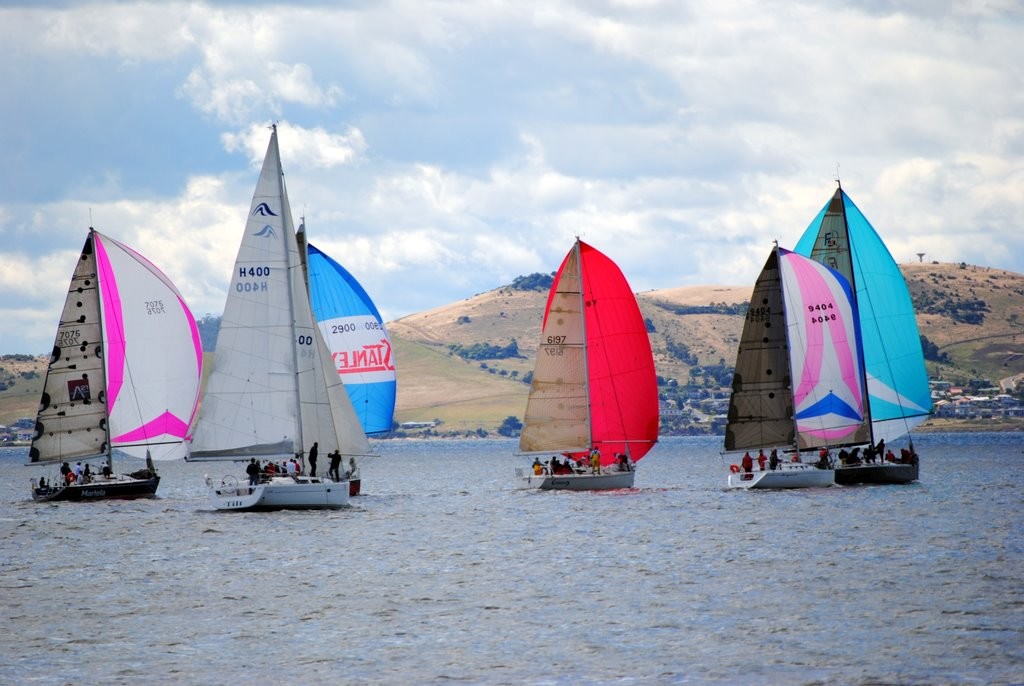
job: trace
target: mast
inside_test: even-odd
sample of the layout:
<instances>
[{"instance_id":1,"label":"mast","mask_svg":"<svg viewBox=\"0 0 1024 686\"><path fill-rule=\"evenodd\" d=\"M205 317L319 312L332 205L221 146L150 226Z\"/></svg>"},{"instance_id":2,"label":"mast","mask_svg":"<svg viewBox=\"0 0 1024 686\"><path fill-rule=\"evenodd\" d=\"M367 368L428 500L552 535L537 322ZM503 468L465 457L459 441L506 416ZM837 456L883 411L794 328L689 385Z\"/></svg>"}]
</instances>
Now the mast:
<instances>
[{"instance_id":1,"label":"mast","mask_svg":"<svg viewBox=\"0 0 1024 686\"><path fill-rule=\"evenodd\" d=\"M308 297L309 289L309 281L306 239L304 217L300 221L300 226L295 233L298 250L298 254L302 277L302 282ZM305 444L302 428L303 424L301 416L302 412L301 383L296 383L296 392L300 395L298 405L299 409L298 428L298 442L301 455L300 459L303 469L307 469ZM293 342L297 337L297 333L293 327ZM296 359L296 375L300 373ZM289 289L293 282L289 278ZM293 343L293 347L297 350L297 343ZM316 327L314 321L314 336Z\"/></svg>"},{"instance_id":2,"label":"mast","mask_svg":"<svg viewBox=\"0 0 1024 686\"><path fill-rule=\"evenodd\" d=\"M849 255L850 267L847 277L853 294L855 307L859 302L860 296L856 279L854 265L855 258L850 233L845 204L845 194L842 190L841 183L837 173L836 181L837 185L836 194L839 198L839 202L846 249ZM863 361L863 370L860 376L861 389L864 399L864 410L866 423L868 431L868 439L871 446L875 446L874 433L874 425L871 414L871 404L867 378L867 361L865 355L862 337L857 338L858 351Z\"/></svg>"},{"instance_id":3,"label":"mast","mask_svg":"<svg viewBox=\"0 0 1024 686\"><path fill-rule=\"evenodd\" d=\"M287 255L289 276L287 285L292 314L291 335L292 366L295 379L294 385L297 415L295 425L298 451L305 462L305 446L303 432L299 347L295 315L295 301L296 295L294 286L293 275L295 269L304 270L304 261L299 256L299 265L294 264L290 248L293 240L298 247L298 241L291 217L290 207L286 201L285 185L277 135L276 124L271 124L273 145L277 162L276 175L281 206L284 239L290 243ZM303 273L303 283L307 279Z\"/></svg>"},{"instance_id":4,"label":"mast","mask_svg":"<svg viewBox=\"0 0 1024 686\"><path fill-rule=\"evenodd\" d=\"M790 329L788 325L789 315L786 304L785 290L778 241L773 239L773 254L777 265L778 285L781 294L780 303L782 311L783 329L785 340L785 346L786 374L790 381L788 390L790 398L787 408L789 412L789 421L792 427L792 447L796 453L800 453L800 433L797 427L796 404L794 396L794 385L792 381L794 373L792 366L792 358L789 352L792 348Z\"/></svg>"},{"instance_id":5,"label":"mast","mask_svg":"<svg viewBox=\"0 0 1024 686\"><path fill-rule=\"evenodd\" d=\"M584 294L585 286L584 268L579 237L577 236L573 247L579 272L579 304L582 332L583 381L586 400L586 424L588 432L589 442L588 450L593 449L594 445L592 414L592 400L590 386L589 357L589 350L587 334L586 299Z\"/></svg>"},{"instance_id":6,"label":"mast","mask_svg":"<svg viewBox=\"0 0 1024 686\"><path fill-rule=\"evenodd\" d=\"M300 225L296 232L296 236L299 253L299 260L302 268L303 282L307 293L310 293L310 286L308 260L308 241L306 237L305 218L303 215L300 219Z\"/></svg>"},{"instance_id":7,"label":"mast","mask_svg":"<svg viewBox=\"0 0 1024 686\"><path fill-rule=\"evenodd\" d=\"M106 463L109 470L113 472L112 451L109 415L110 411L109 402L109 394L105 392L103 401L104 405L104 413L106 418L103 424ZM100 304L97 308L97 315L99 324L101 349L104 357L102 371L104 378L104 389L107 385L107 338L103 315L103 308ZM96 272L97 278L97 287L96 291L98 300L102 297L101 289L107 286L100 281L99 274L96 241L97 231L90 225L89 230L89 240L91 244L91 250L94 262L97 266Z\"/></svg>"}]
</instances>

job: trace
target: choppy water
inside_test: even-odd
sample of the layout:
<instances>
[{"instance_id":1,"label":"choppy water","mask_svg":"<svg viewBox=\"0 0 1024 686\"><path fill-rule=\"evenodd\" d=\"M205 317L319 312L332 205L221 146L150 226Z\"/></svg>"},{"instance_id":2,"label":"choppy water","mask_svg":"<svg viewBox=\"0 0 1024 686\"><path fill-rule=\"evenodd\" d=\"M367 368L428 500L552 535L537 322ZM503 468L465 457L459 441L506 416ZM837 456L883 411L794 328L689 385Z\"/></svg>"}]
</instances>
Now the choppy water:
<instances>
[{"instance_id":1,"label":"choppy water","mask_svg":"<svg viewBox=\"0 0 1024 686\"><path fill-rule=\"evenodd\" d=\"M28 481L46 470L23 466L25 450L0 452L0 682L15 684L157 683L536 684L620 683L879 684L991 684L1024 682L1024 548L1021 538L1024 435L952 435L921 435L922 480L914 485L758 493L725 491L726 465L718 454L720 439L665 439L641 464L633 492L551 493L513 491L511 441L378 442L381 457L363 464L363 494L349 510L332 512L220 513L209 510L201 482L206 471L219 475L231 466L164 463L158 500L128 502L38 504L29 500Z\"/></svg>"}]
</instances>

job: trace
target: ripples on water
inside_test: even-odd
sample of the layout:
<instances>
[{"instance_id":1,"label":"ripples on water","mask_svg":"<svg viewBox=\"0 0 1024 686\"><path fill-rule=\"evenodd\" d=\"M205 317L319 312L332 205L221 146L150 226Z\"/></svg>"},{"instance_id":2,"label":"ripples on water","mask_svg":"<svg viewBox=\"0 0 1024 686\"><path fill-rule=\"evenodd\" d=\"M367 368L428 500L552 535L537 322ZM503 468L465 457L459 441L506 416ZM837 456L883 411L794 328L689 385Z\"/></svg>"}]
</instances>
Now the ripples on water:
<instances>
[{"instance_id":1,"label":"ripples on water","mask_svg":"<svg viewBox=\"0 0 1024 686\"><path fill-rule=\"evenodd\" d=\"M4 596L0 637L0 683L366 684L455 683L565 684L594 683L907 684L1024 682L1024 558L1020 536L1022 435L921 435L922 480L914 485L757 493L725 491L726 467L714 438L665 439L641 464L634 491L604 493L543 493L512 491L513 441L377 442L381 457L363 464L364 492L349 510L329 512L225 513L210 511L202 486L203 474L234 471L227 465L163 464L159 499L129 502L37 504L29 500L27 481L46 470L23 466L25 449L0 451L0 591Z\"/></svg>"}]
</instances>

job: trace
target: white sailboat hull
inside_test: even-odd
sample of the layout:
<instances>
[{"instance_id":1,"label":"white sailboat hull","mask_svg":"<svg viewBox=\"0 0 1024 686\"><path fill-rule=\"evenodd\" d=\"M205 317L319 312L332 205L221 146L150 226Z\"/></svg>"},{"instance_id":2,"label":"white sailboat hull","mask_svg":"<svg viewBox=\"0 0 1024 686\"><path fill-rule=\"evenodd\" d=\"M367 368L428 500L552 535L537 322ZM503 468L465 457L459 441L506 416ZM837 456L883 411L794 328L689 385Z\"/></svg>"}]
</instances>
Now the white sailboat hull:
<instances>
[{"instance_id":1,"label":"white sailboat hull","mask_svg":"<svg viewBox=\"0 0 1024 686\"><path fill-rule=\"evenodd\" d=\"M244 511L293 509L336 509L348 506L350 485L347 481L338 482L312 477L275 476L254 486L238 483L234 476L226 476L217 484L208 475L206 479L211 505L214 509Z\"/></svg>"},{"instance_id":2,"label":"white sailboat hull","mask_svg":"<svg viewBox=\"0 0 1024 686\"><path fill-rule=\"evenodd\" d=\"M834 469L820 469L810 464L800 463L781 463L776 470L771 470L729 473L728 487L732 489L780 489L826 487L835 484Z\"/></svg>"},{"instance_id":3,"label":"white sailboat hull","mask_svg":"<svg viewBox=\"0 0 1024 686\"><path fill-rule=\"evenodd\" d=\"M517 467L516 472L516 487L521 489L556 490L573 490L578 491L623 489L633 487L635 471L613 472L598 474L536 475Z\"/></svg>"}]
</instances>

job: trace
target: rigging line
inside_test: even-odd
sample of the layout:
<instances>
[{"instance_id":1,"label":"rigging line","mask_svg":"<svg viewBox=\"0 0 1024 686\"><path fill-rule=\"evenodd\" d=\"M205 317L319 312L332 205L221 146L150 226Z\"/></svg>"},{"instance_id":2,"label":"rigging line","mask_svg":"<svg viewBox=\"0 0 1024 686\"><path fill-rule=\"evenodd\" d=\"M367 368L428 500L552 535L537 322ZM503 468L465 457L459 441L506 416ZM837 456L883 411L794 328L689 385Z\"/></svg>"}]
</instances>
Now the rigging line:
<instances>
[{"instance_id":1,"label":"rigging line","mask_svg":"<svg viewBox=\"0 0 1024 686\"><path fill-rule=\"evenodd\" d=\"M579 293L578 303L580 311L580 318L582 338L582 351L586 401L586 422L588 433L588 449L594 446L591 390L591 382L589 376L590 353L588 343L588 332L586 311L585 288L584 281L590 278L584 269L581 242L578 237L573 247L576 255L576 264Z\"/></svg>"},{"instance_id":2,"label":"rigging line","mask_svg":"<svg viewBox=\"0 0 1024 686\"><path fill-rule=\"evenodd\" d=\"M97 243L101 234L91 227L88 240L91 244L90 263L96 275L97 320L100 339L99 343L103 355L101 375L103 379L103 392L104 396L102 400L105 420L103 425L105 454L108 466L113 468L110 423L110 397L107 372L108 356L107 345L106 328L102 301L103 297L100 274L100 269Z\"/></svg>"}]
</instances>

